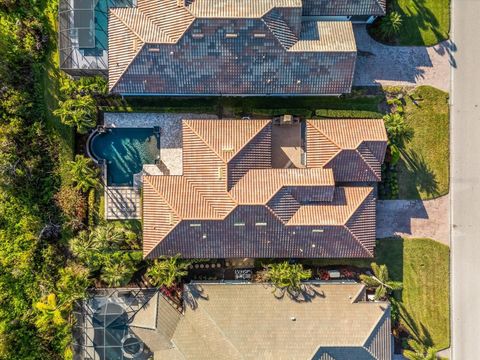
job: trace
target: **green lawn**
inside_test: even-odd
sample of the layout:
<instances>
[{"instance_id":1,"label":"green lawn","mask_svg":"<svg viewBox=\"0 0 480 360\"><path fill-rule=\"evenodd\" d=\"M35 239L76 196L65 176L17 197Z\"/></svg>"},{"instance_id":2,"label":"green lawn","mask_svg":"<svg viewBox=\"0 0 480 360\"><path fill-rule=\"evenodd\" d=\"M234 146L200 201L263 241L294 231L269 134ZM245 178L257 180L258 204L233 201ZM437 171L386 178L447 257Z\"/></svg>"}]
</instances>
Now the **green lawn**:
<instances>
[{"instance_id":1,"label":"green lawn","mask_svg":"<svg viewBox=\"0 0 480 360\"><path fill-rule=\"evenodd\" d=\"M392 279L403 282L404 289L399 296L401 300L401 322L409 328L411 332L420 338L426 340L439 349L447 348L450 344L449 311L449 247L429 239L414 239L388 238L377 241L376 255L378 264L387 264Z\"/></svg>"},{"instance_id":2,"label":"green lawn","mask_svg":"<svg viewBox=\"0 0 480 360\"><path fill-rule=\"evenodd\" d=\"M390 0L387 4L389 11L396 11L402 15L403 23L400 32L389 42L399 45L431 46L449 38L450 24L450 0ZM379 38L375 24L371 28L371 33L375 38Z\"/></svg>"},{"instance_id":3,"label":"green lawn","mask_svg":"<svg viewBox=\"0 0 480 360\"><path fill-rule=\"evenodd\" d=\"M117 99L111 100L109 106L103 106L104 111L134 111L157 112L186 112L215 114L222 117L239 117L243 116L260 117L268 117L288 113L301 116L310 117L315 115L325 117L360 117L379 118L383 116L379 111L379 105L383 99L383 95L367 95L362 93L340 97L220 97L172 98L146 97L129 97L122 101Z\"/></svg>"},{"instance_id":4,"label":"green lawn","mask_svg":"<svg viewBox=\"0 0 480 360\"><path fill-rule=\"evenodd\" d=\"M405 113L407 123L415 130L413 138L402 151L402 155L398 165L399 199L430 199L447 194L449 187L449 117L448 94L432 87L420 86L415 89L411 95L417 101L418 106L414 104L411 98L407 96Z\"/></svg>"}]
</instances>

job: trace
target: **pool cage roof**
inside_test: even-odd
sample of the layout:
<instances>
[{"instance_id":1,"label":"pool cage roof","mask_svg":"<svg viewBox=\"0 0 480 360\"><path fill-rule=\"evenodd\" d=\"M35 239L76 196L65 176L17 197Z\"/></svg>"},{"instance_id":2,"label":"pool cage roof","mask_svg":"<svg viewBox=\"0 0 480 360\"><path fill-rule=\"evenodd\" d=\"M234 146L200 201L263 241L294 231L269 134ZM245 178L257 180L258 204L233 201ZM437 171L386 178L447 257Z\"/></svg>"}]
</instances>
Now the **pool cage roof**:
<instances>
[{"instance_id":1,"label":"pool cage roof","mask_svg":"<svg viewBox=\"0 0 480 360\"><path fill-rule=\"evenodd\" d=\"M157 289L123 289L97 289L90 292L87 299L77 304L74 311L75 321L73 329L73 347L75 360L93 360L130 359L145 360L153 358L153 354L148 347L134 332L135 326L149 328L143 323L135 323L134 317L141 310L149 307L148 303L156 303L158 291ZM146 315L155 323L157 319L157 306L150 306Z\"/></svg>"},{"instance_id":2,"label":"pool cage roof","mask_svg":"<svg viewBox=\"0 0 480 360\"><path fill-rule=\"evenodd\" d=\"M58 42L60 57L60 68L73 76L92 75L107 75L108 63L108 9L111 7L131 7L136 4L136 0L60 0L58 17L59 27L59 37Z\"/></svg>"}]
</instances>

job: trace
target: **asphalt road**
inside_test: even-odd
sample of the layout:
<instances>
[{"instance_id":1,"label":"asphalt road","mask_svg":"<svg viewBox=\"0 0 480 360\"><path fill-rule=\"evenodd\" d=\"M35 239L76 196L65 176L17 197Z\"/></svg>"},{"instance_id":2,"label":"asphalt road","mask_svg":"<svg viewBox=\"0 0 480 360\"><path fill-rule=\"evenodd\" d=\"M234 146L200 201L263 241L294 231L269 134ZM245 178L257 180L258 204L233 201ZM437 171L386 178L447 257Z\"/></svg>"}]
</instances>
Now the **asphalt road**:
<instances>
[{"instance_id":1,"label":"asphalt road","mask_svg":"<svg viewBox=\"0 0 480 360\"><path fill-rule=\"evenodd\" d=\"M480 359L480 19L480 0L453 0L453 17L452 40L456 47L454 58L457 66L453 71L453 82L451 94L451 195L452 253L452 359L457 360Z\"/></svg>"}]
</instances>

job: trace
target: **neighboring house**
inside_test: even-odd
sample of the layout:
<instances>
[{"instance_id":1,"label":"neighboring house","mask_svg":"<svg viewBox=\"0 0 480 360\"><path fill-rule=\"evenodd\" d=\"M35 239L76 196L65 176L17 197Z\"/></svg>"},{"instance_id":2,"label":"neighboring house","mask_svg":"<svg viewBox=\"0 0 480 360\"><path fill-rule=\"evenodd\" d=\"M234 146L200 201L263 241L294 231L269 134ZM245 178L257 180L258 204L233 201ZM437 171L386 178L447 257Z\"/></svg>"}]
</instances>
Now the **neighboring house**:
<instances>
[{"instance_id":1,"label":"neighboring house","mask_svg":"<svg viewBox=\"0 0 480 360\"><path fill-rule=\"evenodd\" d=\"M386 149L387 136L382 119L332 119L328 120L307 120L306 129L302 129L302 124L274 125L271 120L183 120L183 175L143 176L143 244L144 256L149 258L180 253L182 257L191 258L368 258L374 256L375 236L375 209L376 199L374 183L380 180L380 169Z\"/></svg>"},{"instance_id":2,"label":"neighboring house","mask_svg":"<svg viewBox=\"0 0 480 360\"><path fill-rule=\"evenodd\" d=\"M357 23L371 23L378 16L384 16L386 13L386 0L310 0L303 0L303 8L302 14L305 19L323 21L347 20Z\"/></svg>"},{"instance_id":3,"label":"neighboring house","mask_svg":"<svg viewBox=\"0 0 480 360\"><path fill-rule=\"evenodd\" d=\"M75 340L76 359L100 359L115 358L158 359L201 359L230 360L240 359L353 360L392 360L392 345L390 307L387 302L366 302L364 285L355 283L333 284L311 284L311 288L318 294L307 301L292 300L288 296L278 299L272 294L272 288L264 284L216 283L191 283L184 287L184 311L178 311L160 293L143 295L140 291L132 297L123 291L123 295L97 296L85 304L82 316L76 323ZM132 311L131 303L135 300L138 310ZM96 324L96 329L88 328L91 323ZM111 316L105 317L107 311Z\"/></svg>"},{"instance_id":4,"label":"neighboring house","mask_svg":"<svg viewBox=\"0 0 480 360\"><path fill-rule=\"evenodd\" d=\"M371 21L375 15L383 15L385 10L384 0L179 0L138 0L133 2L125 0L62 0L60 7L60 67L72 75L108 72L110 92L126 95L300 95L337 95L351 91L357 53L357 49L351 21Z\"/></svg>"}]
</instances>

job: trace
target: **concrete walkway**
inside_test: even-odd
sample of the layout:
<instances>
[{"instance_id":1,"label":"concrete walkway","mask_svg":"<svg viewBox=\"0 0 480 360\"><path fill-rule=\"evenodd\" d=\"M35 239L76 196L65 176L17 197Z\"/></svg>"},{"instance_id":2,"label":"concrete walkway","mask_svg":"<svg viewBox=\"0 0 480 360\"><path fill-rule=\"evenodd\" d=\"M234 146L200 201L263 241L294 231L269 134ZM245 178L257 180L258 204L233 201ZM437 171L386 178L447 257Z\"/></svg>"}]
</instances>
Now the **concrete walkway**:
<instances>
[{"instance_id":1,"label":"concrete walkway","mask_svg":"<svg viewBox=\"0 0 480 360\"><path fill-rule=\"evenodd\" d=\"M447 245L450 245L449 224L449 209L450 197L447 195L436 199L427 201L415 200L382 200L377 202L377 238L389 237L398 235L399 236L421 238L430 238Z\"/></svg>"},{"instance_id":2,"label":"concrete walkway","mask_svg":"<svg viewBox=\"0 0 480 360\"><path fill-rule=\"evenodd\" d=\"M353 86L390 85L408 85L412 86L423 85L430 85L445 91L450 92L450 75L451 67L455 67L455 61L453 57L456 48L451 41L445 41L433 47L411 46L388 46L378 43L369 36L364 25L354 25L355 38L357 42L358 54Z\"/></svg>"}]
</instances>

